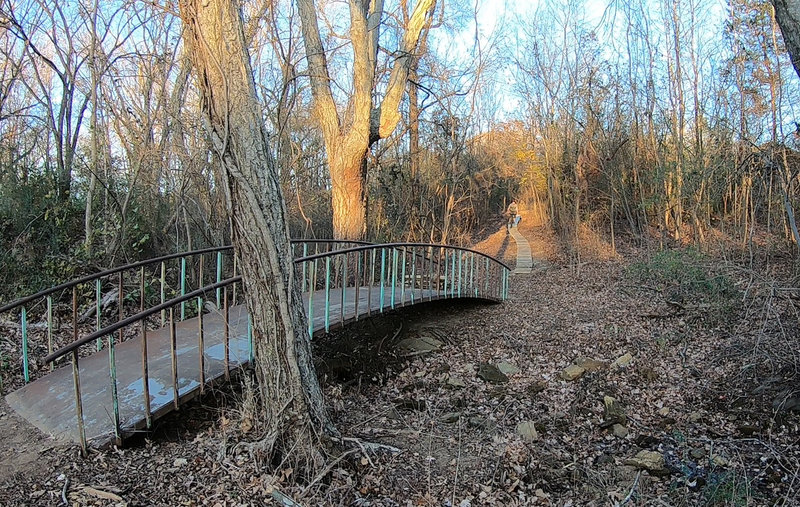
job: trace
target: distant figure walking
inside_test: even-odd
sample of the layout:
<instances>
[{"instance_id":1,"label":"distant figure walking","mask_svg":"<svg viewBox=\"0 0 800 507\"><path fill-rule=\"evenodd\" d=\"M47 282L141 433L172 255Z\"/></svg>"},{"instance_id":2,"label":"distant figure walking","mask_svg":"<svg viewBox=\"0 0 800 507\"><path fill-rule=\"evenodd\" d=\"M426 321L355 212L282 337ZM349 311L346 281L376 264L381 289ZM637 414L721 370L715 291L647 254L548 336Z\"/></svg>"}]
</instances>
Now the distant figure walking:
<instances>
[{"instance_id":1,"label":"distant figure walking","mask_svg":"<svg viewBox=\"0 0 800 507\"><path fill-rule=\"evenodd\" d=\"M518 206L516 200L512 200L512 201L508 207L506 213L508 217L507 227L509 231L513 227L518 225L522 218L519 212Z\"/></svg>"}]
</instances>

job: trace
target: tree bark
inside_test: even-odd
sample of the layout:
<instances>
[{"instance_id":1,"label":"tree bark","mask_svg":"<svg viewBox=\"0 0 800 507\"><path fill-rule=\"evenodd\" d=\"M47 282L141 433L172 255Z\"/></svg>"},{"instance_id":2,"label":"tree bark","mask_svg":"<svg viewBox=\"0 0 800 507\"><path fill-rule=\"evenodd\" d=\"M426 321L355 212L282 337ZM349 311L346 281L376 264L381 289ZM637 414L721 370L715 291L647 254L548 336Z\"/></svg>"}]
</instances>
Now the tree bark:
<instances>
[{"instance_id":1,"label":"tree bark","mask_svg":"<svg viewBox=\"0 0 800 507\"><path fill-rule=\"evenodd\" d=\"M353 114L347 121L340 117L331 89L331 78L320 33L314 0L298 0L299 9L314 101L315 116L323 134L331 175L334 236L338 239L358 239L364 237L366 212L366 155L371 145L392 134L400 119L399 106L421 35L428 27L437 0L418 0L410 17L382 99L377 105L373 104L380 21L383 14L383 0L349 0L350 16L350 38L353 50L353 91L346 109Z\"/></svg>"},{"instance_id":2,"label":"tree bark","mask_svg":"<svg viewBox=\"0 0 800 507\"><path fill-rule=\"evenodd\" d=\"M202 98L206 129L222 166L226 204L233 223L233 241L240 263L255 342L255 365L259 388L259 422L264 425L265 447L270 456L286 458L302 469L313 471L322 465L321 437L335 435L336 431L326 413L313 364L300 289L294 278L286 212L275 163L270 153L256 94L249 54L246 45L241 12L235 0L180 0L180 13L185 28L183 34L187 52L192 60Z\"/></svg>"},{"instance_id":3,"label":"tree bark","mask_svg":"<svg viewBox=\"0 0 800 507\"><path fill-rule=\"evenodd\" d=\"M782 33L786 47L789 53L793 66L800 77L800 0L771 0L775 10L775 16Z\"/></svg>"}]
</instances>

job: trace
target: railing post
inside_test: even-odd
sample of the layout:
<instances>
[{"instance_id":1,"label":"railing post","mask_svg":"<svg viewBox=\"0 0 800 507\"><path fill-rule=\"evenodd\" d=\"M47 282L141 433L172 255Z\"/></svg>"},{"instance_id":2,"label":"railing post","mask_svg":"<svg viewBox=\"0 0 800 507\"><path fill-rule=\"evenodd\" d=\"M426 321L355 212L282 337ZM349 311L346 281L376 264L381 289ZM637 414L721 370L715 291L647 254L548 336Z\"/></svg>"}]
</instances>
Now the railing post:
<instances>
[{"instance_id":1,"label":"railing post","mask_svg":"<svg viewBox=\"0 0 800 507\"><path fill-rule=\"evenodd\" d=\"M361 283L361 274L362 252L355 252L355 262L356 272L354 275L355 284L354 291L354 320L358 322L359 316L359 295Z\"/></svg>"},{"instance_id":2,"label":"railing post","mask_svg":"<svg viewBox=\"0 0 800 507\"><path fill-rule=\"evenodd\" d=\"M372 304L372 289L375 283L375 273L376 255L376 251L375 247L370 249L371 255L370 253L371 260L369 264L370 266L370 278L368 286L368 295L367 316L371 316Z\"/></svg>"},{"instance_id":3,"label":"railing post","mask_svg":"<svg viewBox=\"0 0 800 507\"><path fill-rule=\"evenodd\" d=\"M152 424L149 390L149 372L148 363L147 332L146 318L140 319L142 343L141 349L142 353L142 369L143 395L145 407L145 414L146 426L149 430ZM140 306L144 307L144 276L140 277ZM144 269L142 268L142 276Z\"/></svg>"},{"instance_id":4,"label":"railing post","mask_svg":"<svg viewBox=\"0 0 800 507\"><path fill-rule=\"evenodd\" d=\"M160 264L160 303L163 304L166 299L166 265L163 260ZM166 310L162 310L160 315L161 321L161 327L164 327L166 319Z\"/></svg>"},{"instance_id":5,"label":"railing post","mask_svg":"<svg viewBox=\"0 0 800 507\"><path fill-rule=\"evenodd\" d=\"M457 250L453 253L458 255L458 288L457 292L459 298L462 294L462 287L464 284L464 282L462 274L464 270L463 267L463 252Z\"/></svg>"},{"instance_id":6,"label":"railing post","mask_svg":"<svg viewBox=\"0 0 800 507\"><path fill-rule=\"evenodd\" d=\"M101 295L101 282L99 278L97 278L95 286L96 306L95 310L96 316L96 327L95 331L99 331L101 328ZM102 338L97 338L96 343L97 351L100 351L102 348Z\"/></svg>"},{"instance_id":7,"label":"railing post","mask_svg":"<svg viewBox=\"0 0 800 507\"><path fill-rule=\"evenodd\" d=\"M171 376L173 392L173 405L176 412L179 408L179 396L178 377L177 356L176 327L174 315L174 308L170 306L169 313L170 343L171 367Z\"/></svg>"},{"instance_id":8,"label":"railing post","mask_svg":"<svg viewBox=\"0 0 800 507\"><path fill-rule=\"evenodd\" d=\"M490 262L488 256L485 260L485 290L484 292L487 296L491 293L489 292L490 286Z\"/></svg>"},{"instance_id":9,"label":"railing post","mask_svg":"<svg viewBox=\"0 0 800 507\"><path fill-rule=\"evenodd\" d=\"M230 379L230 365L229 363L230 347L229 312L227 284L223 290L223 322L224 328L223 332L224 342L224 373L226 381Z\"/></svg>"},{"instance_id":10,"label":"railing post","mask_svg":"<svg viewBox=\"0 0 800 507\"><path fill-rule=\"evenodd\" d=\"M313 306L316 285L316 281L317 259L314 259L313 262L308 262L309 266L313 271L309 277L310 289L308 293L308 327L309 337L313 337L314 329L314 316L313 318L314 310L314 304Z\"/></svg>"},{"instance_id":11,"label":"railing post","mask_svg":"<svg viewBox=\"0 0 800 507\"><path fill-rule=\"evenodd\" d=\"M48 351L48 356L52 354L53 350L53 321L52 300L52 296L47 295L47 329ZM54 362L50 362L49 367L50 371L54 371Z\"/></svg>"},{"instance_id":12,"label":"railing post","mask_svg":"<svg viewBox=\"0 0 800 507\"><path fill-rule=\"evenodd\" d=\"M84 422L83 417L82 401L79 371L79 357L77 348L72 350L72 363L73 383L76 406L76 412L78 427L78 435L81 448L81 453L85 458L88 454L88 448L86 439Z\"/></svg>"},{"instance_id":13,"label":"railing post","mask_svg":"<svg viewBox=\"0 0 800 507\"><path fill-rule=\"evenodd\" d=\"M330 332L329 331L330 315L330 284L331 280L330 261L330 256L325 256L325 298L324 321L324 328L326 333Z\"/></svg>"},{"instance_id":14,"label":"railing post","mask_svg":"<svg viewBox=\"0 0 800 507\"><path fill-rule=\"evenodd\" d=\"M397 281L398 259L398 251L396 247L392 247L392 268L391 266L392 273L392 281L391 304L391 308L394 309L395 307L395 297Z\"/></svg>"},{"instance_id":15,"label":"railing post","mask_svg":"<svg viewBox=\"0 0 800 507\"><path fill-rule=\"evenodd\" d=\"M379 299L380 307L380 313L383 313L384 308L385 294L385 284L386 254L386 250L383 246L381 249L381 265L380 288L380 301Z\"/></svg>"},{"instance_id":16,"label":"railing post","mask_svg":"<svg viewBox=\"0 0 800 507\"><path fill-rule=\"evenodd\" d=\"M109 372L112 401L112 409L114 424L115 440L117 445L121 445L122 441L121 434L119 408L119 404L117 380L116 367L115 348L114 337L112 333L108 337L109 367Z\"/></svg>"},{"instance_id":17,"label":"railing post","mask_svg":"<svg viewBox=\"0 0 800 507\"><path fill-rule=\"evenodd\" d=\"M28 333L27 312L26 307L23 306L21 310L21 322L22 344L23 374L25 383L30 382L28 349Z\"/></svg>"},{"instance_id":18,"label":"railing post","mask_svg":"<svg viewBox=\"0 0 800 507\"><path fill-rule=\"evenodd\" d=\"M181 296L184 296L186 293L186 258L181 256L181 271L180 286ZM185 301L181 301L180 319L181 321L185 320Z\"/></svg>"},{"instance_id":19,"label":"railing post","mask_svg":"<svg viewBox=\"0 0 800 507\"><path fill-rule=\"evenodd\" d=\"M340 312L340 324L344 325L345 315L346 289L348 282L348 254L343 254L343 266L342 287L341 291Z\"/></svg>"},{"instance_id":20,"label":"railing post","mask_svg":"<svg viewBox=\"0 0 800 507\"><path fill-rule=\"evenodd\" d=\"M205 389L205 378L204 339L204 328L203 305L203 301L202 297L198 297L197 300L198 322L198 329L199 365L198 363L199 371L200 393L202 395ZM202 259L201 261L201 273L202 271Z\"/></svg>"},{"instance_id":21,"label":"railing post","mask_svg":"<svg viewBox=\"0 0 800 507\"><path fill-rule=\"evenodd\" d=\"M448 286L449 264L449 253L446 249L442 249L444 250L444 282L443 280L444 297L446 298L448 294Z\"/></svg>"},{"instance_id":22,"label":"railing post","mask_svg":"<svg viewBox=\"0 0 800 507\"><path fill-rule=\"evenodd\" d=\"M416 283L416 266L417 262L416 251L416 247L412 246L411 251L411 266L412 270L411 277L411 288L410 297L411 303L413 306L415 297Z\"/></svg>"},{"instance_id":23,"label":"railing post","mask_svg":"<svg viewBox=\"0 0 800 507\"><path fill-rule=\"evenodd\" d=\"M223 266L222 261L222 251L217 251L216 256L217 259L216 264L216 283L219 283L222 279L222 270ZM218 287L216 290L216 306L218 310L221 306L221 288Z\"/></svg>"}]
</instances>

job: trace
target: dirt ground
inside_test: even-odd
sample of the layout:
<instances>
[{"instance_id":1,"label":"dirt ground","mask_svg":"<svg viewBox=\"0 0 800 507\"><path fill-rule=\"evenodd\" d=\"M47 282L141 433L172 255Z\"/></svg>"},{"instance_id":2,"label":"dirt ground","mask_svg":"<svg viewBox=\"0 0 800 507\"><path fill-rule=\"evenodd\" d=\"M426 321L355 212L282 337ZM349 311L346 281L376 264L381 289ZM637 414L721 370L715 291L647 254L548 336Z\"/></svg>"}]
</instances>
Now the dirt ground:
<instances>
[{"instance_id":1,"label":"dirt ground","mask_svg":"<svg viewBox=\"0 0 800 507\"><path fill-rule=\"evenodd\" d=\"M796 281L771 264L755 268L742 263L693 258L690 269L671 258L656 264L649 253L630 247L618 254L585 230L587 249L581 256L564 256L550 233L523 223L521 230L531 243L535 264L532 274L512 275L509 301L499 305L453 302L406 310L354 326L316 342L318 368L331 414L343 436L396 448L398 452L373 452L365 445L329 462L329 468L312 483L297 484L292 468L260 459L257 426L243 425L240 416L245 390L239 385L214 393L159 422L155 431L132 440L122 449L94 450L82 459L76 447L52 442L0 405L0 505L262 505L283 497L283 505L798 505L800 485L800 388ZM515 247L502 229L475 247L514 263ZM676 269L681 276L691 275L703 285L660 283L653 271ZM403 346L418 337L440 345L428 353L411 352ZM495 367L503 367L504 376L486 374Z\"/></svg>"}]
</instances>

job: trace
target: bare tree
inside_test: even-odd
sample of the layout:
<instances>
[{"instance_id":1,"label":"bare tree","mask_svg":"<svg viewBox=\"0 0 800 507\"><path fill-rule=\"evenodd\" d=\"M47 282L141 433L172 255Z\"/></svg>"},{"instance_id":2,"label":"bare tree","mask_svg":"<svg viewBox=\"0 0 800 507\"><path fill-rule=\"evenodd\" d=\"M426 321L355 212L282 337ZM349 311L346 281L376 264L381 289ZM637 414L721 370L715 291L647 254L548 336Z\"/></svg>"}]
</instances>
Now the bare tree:
<instances>
[{"instance_id":1,"label":"bare tree","mask_svg":"<svg viewBox=\"0 0 800 507\"><path fill-rule=\"evenodd\" d=\"M349 0L350 24L350 39L352 46L352 92L347 98L347 106L343 111L338 108L331 87L331 74L320 34L317 13L313 0L298 0L314 101L314 110L324 137L331 178L334 234L337 238L357 239L363 236L365 231L366 203L365 185L367 152L374 143L390 135L401 118L399 107L421 35L429 28L437 0L418 0L410 17L400 46L394 55L394 64L382 97L377 103L372 99L377 96L376 77L381 22L384 12L384 0Z\"/></svg>"},{"instance_id":2,"label":"bare tree","mask_svg":"<svg viewBox=\"0 0 800 507\"><path fill-rule=\"evenodd\" d=\"M238 3L231 0L181 0L180 7L187 53L192 59L206 120L206 129L222 168L227 207L233 223L233 240L241 265L242 276L245 281L247 306L252 318L256 353L256 371L259 382L260 406L259 418L267 430L266 449L268 454L289 452L298 465L313 469L320 465L319 436L336 432L326 414L319 385L313 366L300 289L294 278L285 207L275 164L264 128Z\"/></svg>"}]
</instances>

